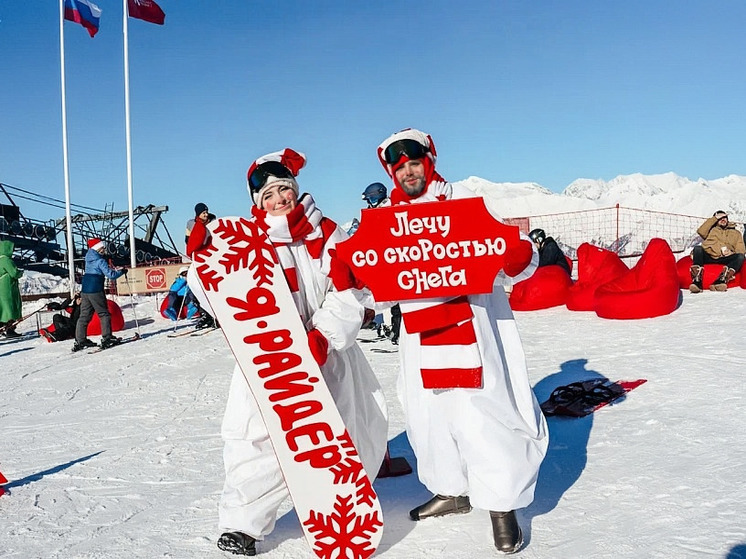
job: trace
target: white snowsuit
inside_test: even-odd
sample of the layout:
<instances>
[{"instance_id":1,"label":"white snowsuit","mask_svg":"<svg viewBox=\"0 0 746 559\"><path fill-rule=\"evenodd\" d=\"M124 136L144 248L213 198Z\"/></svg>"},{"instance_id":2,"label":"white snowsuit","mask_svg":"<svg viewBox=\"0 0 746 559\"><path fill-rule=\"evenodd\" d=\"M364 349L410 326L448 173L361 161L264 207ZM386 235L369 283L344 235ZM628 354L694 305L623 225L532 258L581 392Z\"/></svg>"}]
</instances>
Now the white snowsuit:
<instances>
[{"instance_id":1,"label":"white snowsuit","mask_svg":"<svg viewBox=\"0 0 746 559\"><path fill-rule=\"evenodd\" d=\"M321 259L312 258L302 240L284 246L285 257L292 254L299 290L293 295L300 315L308 330L316 327L328 341L330 352L321 371L369 476L376 476L386 451L388 422L384 395L372 370L356 340L363 318L362 293L354 289L335 291L329 277L330 259L328 250L348 237L338 226L324 246ZM221 430L224 445L225 482L219 506L219 524L222 531L239 531L261 540L273 530L278 509L289 494L259 409L240 368L235 365ZM201 302L204 296L200 286L197 295Z\"/></svg>"},{"instance_id":2,"label":"white snowsuit","mask_svg":"<svg viewBox=\"0 0 746 559\"><path fill-rule=\"evenodd\" d=\"M401 370L397 388L405 412L407 433L417 458L417 467L420 480L432 493L451 496L468 495L474 507L496 511L508 511L527 506L532 502L539 469L549 443L546 422L529 383L525 358L517 327L502 284L517 282L530 276L539 264L536 251L527 270L513 279L499 273L492 293L467 296L474 315L473 321L483 368L483 387L476 389L459 388L432 390L423 388L420 363L420 336L406 331L406 315L401 326L400 349ZM459 185L452 185L452 199L476 196L473 192Z\"/></svg>"}]
</instances>

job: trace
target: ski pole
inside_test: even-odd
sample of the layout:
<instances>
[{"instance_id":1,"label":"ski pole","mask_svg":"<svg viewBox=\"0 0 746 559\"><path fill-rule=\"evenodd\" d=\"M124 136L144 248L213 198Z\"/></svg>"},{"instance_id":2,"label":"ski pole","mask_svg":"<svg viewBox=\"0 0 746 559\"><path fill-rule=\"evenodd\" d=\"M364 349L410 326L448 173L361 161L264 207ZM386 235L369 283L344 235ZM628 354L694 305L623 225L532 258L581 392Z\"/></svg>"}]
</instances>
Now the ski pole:
<instances>
[{"instance_id":1,"label":"ski pole","mask_svg":"<svg viewBox=\"0 0 746 559\"><path fill-rule=\"evenodd\" d=\"M7 328L16 326L22 322L42 311L42 310L46 308L46 305L43 306L36 310L14 321L10 321L6 324L0 327L0 333L4 332Z\"/></svg>"},{"instance_id":2,"label":"ski pole","mask_svg":"<svg viewBox=\"0 0 746 559\"><path fill-rule=\"evenodd\" d=\"M174 333L175 333L178 326L178 321L179 321L181 317L181 313L183 309L186 296L183 296L181 302L178 312L177 313L177 318L174 325L173 332Z\"/></svg>"},{"instance_id":3,"label":"ski pole","mask_svg":"<svg viewBox=\"0 0 746 559\"><path fill-rule=\"evenodd\" d=\"M137 339L141 337L140 333L139 324L137 317L132 289L128 278L127 273L124 274L125 282L127 285L130 298L130 301L136 326L136 333Z\"/></svg>"}]
</instances>

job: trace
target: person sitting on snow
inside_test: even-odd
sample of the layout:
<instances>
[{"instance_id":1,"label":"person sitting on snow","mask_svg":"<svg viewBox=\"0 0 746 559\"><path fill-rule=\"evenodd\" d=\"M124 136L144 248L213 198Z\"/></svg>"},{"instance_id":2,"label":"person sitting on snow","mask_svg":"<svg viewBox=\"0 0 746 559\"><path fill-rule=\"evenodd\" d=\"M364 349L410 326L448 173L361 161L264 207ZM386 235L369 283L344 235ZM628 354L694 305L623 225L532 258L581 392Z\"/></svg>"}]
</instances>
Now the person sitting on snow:
<instances>
[{"instance_id":1,"label":"person sitting on snow","mask_svg":"<svg viewBox=\"0 0 746 559\"><path fill-rule=\"evenodd\" d=\"M551 265L558 265L564 269L571 276L571 270L565 255L560 248L556 241L551 237L547 237L543 229L538 228L530 231L529 236L536 246L539 253L539 267Z\"/></svg>"},{"instance_id":2,"label":"person sitting on snow","mask_svg":"<svg viewBox=\"0 0 746 559\"><path fill-rule=\"evenodd\" d=\"M163 312L173 321L177 321L180 316L182 307L186 306L187 310L186 318L191 320L200 310L197 301L187 284L187 277L188 267L184 266L179 269L179 273L170 287L167 299L167 305Z\"/></svg>"},{"instance_id":3,"label":"person sitting on snow","mask_svg":"<svg viewBox=\"0 0 746 559\"><path fill-rule=\"evenodd\" d=\"M76 292L73 298L68 298L61 303L56 302L52 302L47 305L48 310L67 311L67 315L59 313L53 314L52 325L40 329L39 333L49 342L63 341L74 337L77 323L80 316L81 292Z\"/></svg>"},{"instance_id":4,"label":"person sitting on snow","mask_svg":"<svg viewBox=\"0 0 746 559\"><path fill-rule=\"evenodd\" d=\"M715 263L724 266L720 274L710 287L711 291L726 291L728 283L742 267L746 250L743 238L733 223L729 222L727 213L719 209L697 229L697 233L704 239L700 246L694 246L691 254L693 263L690 269L692 282L689 289L693 293L698 293L702 291L703 268L705 264Z\"/></svg>"}]
</instances>

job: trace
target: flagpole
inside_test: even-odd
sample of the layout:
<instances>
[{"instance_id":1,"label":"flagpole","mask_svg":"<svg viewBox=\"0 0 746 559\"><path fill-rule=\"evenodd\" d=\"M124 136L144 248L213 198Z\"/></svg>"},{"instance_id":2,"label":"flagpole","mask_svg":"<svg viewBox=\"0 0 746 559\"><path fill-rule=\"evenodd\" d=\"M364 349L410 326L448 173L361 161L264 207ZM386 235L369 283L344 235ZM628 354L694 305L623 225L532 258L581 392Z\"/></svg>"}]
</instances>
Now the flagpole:
<instances>
[{"instance_id":1,"label":"flagpole","mask_svg":"<svg viewBox=\"0 0 746 559\"><path fill-rule=\"evenodd\" d=\"M123 0L123 25L124 47L124 77L125 99L125 124L128 196L129 226L130 248L130 264L132 268L136 267L136 257L133 204L132 164L131 147L130 111L129 80L128 32L128 11L127 0Z\"/></svg>"},{"instance_id":2,"label":"flagpole","mask_svg":"<svg viewBox=\"0 0 746 559\"><path fill-rule=\"evenodd\" d=\"M65 195L66 231L66 241L68 253L69 278L70 286L70 296L73 297L75 292L75 269L74 258L75 248L73 244L70 195L67 131L66 98L65 61L64 46L64 0L59 0L60 12L60 52L61 86L62 126L63 152L63 168Z\"/></svg>"}]
</instances>

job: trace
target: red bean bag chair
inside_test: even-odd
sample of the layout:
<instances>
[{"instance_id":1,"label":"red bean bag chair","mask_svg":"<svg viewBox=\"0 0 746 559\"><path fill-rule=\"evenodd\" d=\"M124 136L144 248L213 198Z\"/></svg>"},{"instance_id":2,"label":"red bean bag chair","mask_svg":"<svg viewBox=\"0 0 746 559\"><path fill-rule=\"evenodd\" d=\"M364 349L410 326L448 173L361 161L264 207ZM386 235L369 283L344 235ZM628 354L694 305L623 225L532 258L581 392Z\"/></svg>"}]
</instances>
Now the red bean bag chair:
<instances>
[{"instance_id":1,"label":"red bean bag chair","mask_svg":"<svg viewBox=\"0 0 746 559\"><path fill-rule=\"evenodd\" d=\"M573 284L571 278L563 268L557 265L551 265L538 268L531 277L514 285L509 300L512 309L522 311L535 310L549 308L565 304L569 287Z\"/></svg>"},{"instance_id":2,"label":"red bean bag chair","mask_svg":"<svg viewBox=\"0 0 746 559\"><path fill-rule=\"evenodd\" d=\"M165 313L165 311L168 306L168 297L165 297L160 306L160 312L161 316L165 318L171 320ZM186 305L182 305L179 318L182 319L186 318L188 310Z\"/></svg>"},{"instance_id":3,"label":"red bean bag chair","mask_svg":"<svg viewBox=\"0 0 746 559\"><path fill-rule=\"evenodd\" d=\"M575 311L594 311L594 295L597 288L603 284L629 272L628 268L616 253L584 242L578 248L577 254L578 268L578 280L569 288L566 303L567 309Z\"/></svg>"},{"instance_id":4,"label":"red bean bag chair","mask_svg":"<svg viewBox=\"0 0 746 559\"><path fill-rule=\"evenodd\" d=\"M602 285L596 289L594 298L595 312L599 317L613 319L633 319L650 318L669 314L680 305L681 296L675 258L667 242L659 238L654 238L649 243L639 261L628 273Z\"/></svg>"},{"instance_id":5,"label":"red bean bag chair","mask_svg":"<svg viewBox=\"0 0 746 559\"><path fill-rule=\"evenodd\" d=\"M110 315L112 332L121 331L124 327L124 320L122 312L119 306L114 301L107 299L107 305ZM87 332L87 336L96 336L101 334L101 329L100 320L97 314L94 312L92 319L88 325Z\"/></svg>"},{"instance_id":6,"label":"red bean bag chair","mask_svg":"<svg viewBox=\"0 0 746 559\"><path fill-rule=\"evenodd\" d=\"M691 284L691 279L690 268L693 264L691 254L678 260L676 264L679 283L681 289L688 289ZM711 263L713 264L705 264L702 281L703 285L703 289L707 290L712 283L718 278L723 269L723 265ZM743 271L743 269L737 272L735 278L727 285L730 287L739 286L746 288Z\"/></svg>"}]
</instances>

